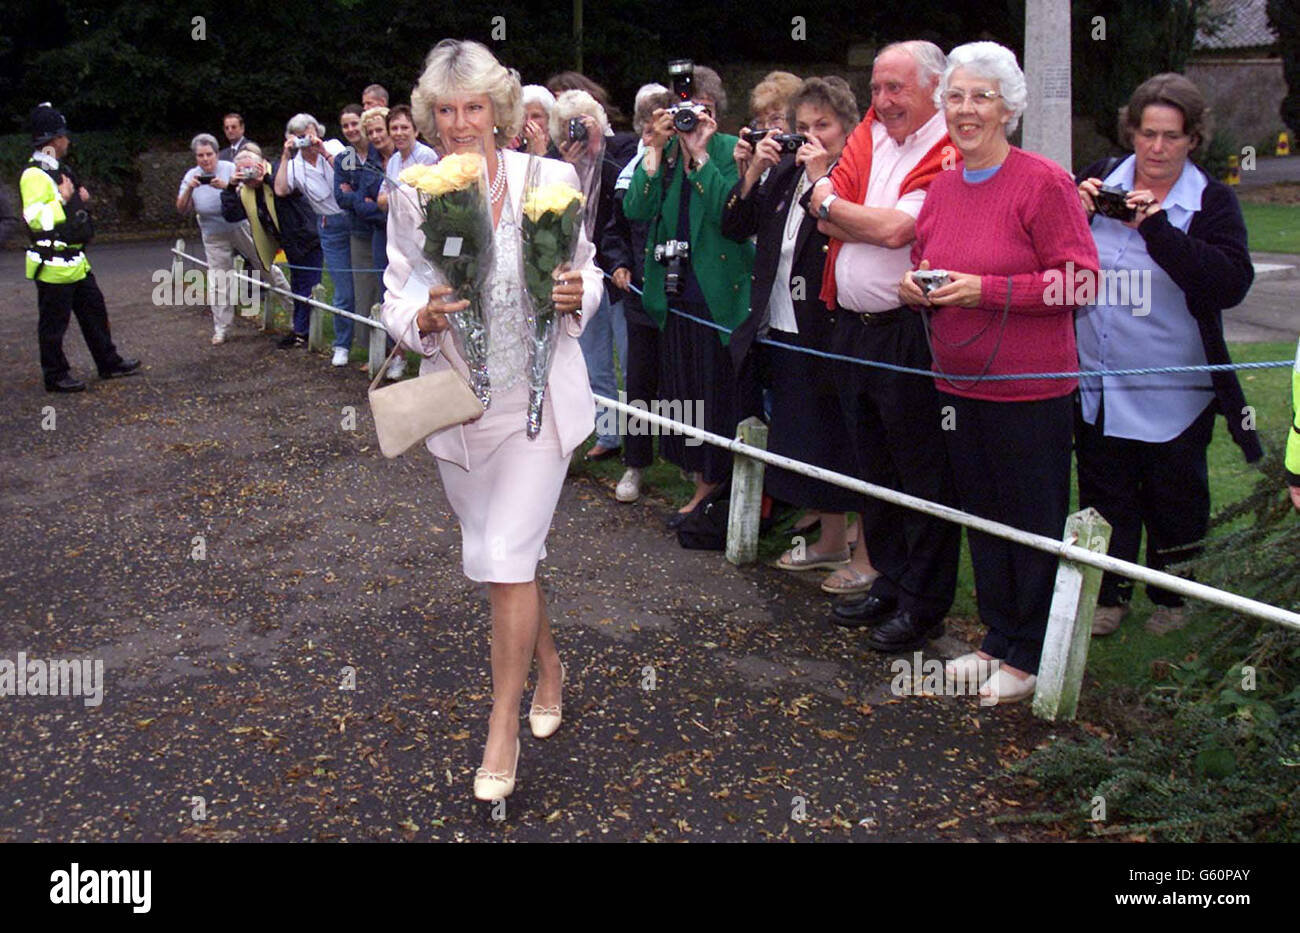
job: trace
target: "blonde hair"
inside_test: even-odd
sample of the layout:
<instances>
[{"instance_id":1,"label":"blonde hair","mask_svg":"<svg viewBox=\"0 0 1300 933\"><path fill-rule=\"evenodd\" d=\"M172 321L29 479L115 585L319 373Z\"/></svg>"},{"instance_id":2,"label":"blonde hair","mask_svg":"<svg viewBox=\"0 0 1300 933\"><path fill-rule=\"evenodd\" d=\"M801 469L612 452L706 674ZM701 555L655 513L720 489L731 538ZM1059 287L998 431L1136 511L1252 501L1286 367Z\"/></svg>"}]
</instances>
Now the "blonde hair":
<instances>
[{"instance_id":1,"label":"blonde hair","mask_svg":"<svg viewBox=\"0 0 1300 933\"><path fill-rule=\"evenodd\" d=\"M411 95L414 123L427 140L437 139L435 109L440 99L458 95L486 94L491 101L495 124L495 144L505 148L519 133L524 122L520 80L517 72L502 65L486 47L476 41L445 39L436 44L427 57L424 69Z\"/></svg>"},{"instance_id":2,"label":"blonde hair","mask_svg":"<svg viewBox=\"0 0 1300 933\"><path fill-rule=\"evenodd\" d=\"M600 136L610 136L608 119L604 109L590 93L580 90L569 90L561 93L550 113L548 130L553 142L567 141L567 127L570 119L583 115L592 116L597 122Z\"/></svg>"},{"instance_id":3,"label":"blonde hair","mask_svg":"<svg viewBox=\"0 0 1300 933\"><path fill-rule=\"evenodd\" d=\"M367 124L375 120L383 121L387 127L387 118L389 111L388 106L377 106L365 110L361 115L361 123L363 130L367 127Z\"/></svg>"},{"instance_id":4,"label":"blonde hair","mask_svg":"<svg viewBox=\"0 0 1300 933\"><path fill-rule=\"evenodd\" d=\"M752 117L756 117L770 109L777 108L784 112L787 108L789 99L798 91L803 83L801 79L792 73L781 71L772 71L765 76L760 83L755 86L750 95L750 112Z\"/></svg>"}]
</instances>

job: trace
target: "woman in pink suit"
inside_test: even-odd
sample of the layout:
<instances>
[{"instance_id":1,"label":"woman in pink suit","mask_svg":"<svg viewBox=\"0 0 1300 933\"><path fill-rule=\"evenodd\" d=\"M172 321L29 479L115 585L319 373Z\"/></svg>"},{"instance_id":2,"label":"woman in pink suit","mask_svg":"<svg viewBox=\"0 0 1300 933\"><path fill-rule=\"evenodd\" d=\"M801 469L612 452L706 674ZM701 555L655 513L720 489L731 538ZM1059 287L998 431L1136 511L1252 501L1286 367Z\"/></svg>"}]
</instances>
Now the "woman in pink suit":
<instances>
[{"instance_id":1,"label":"woman in pink suit","mask_svg":"<svg viewBox=\"0 0 1300 933\"><path fill-rule=\"evenodd\" d=\"M527 401L526 299L519 268L521 200L531 157L505 148L522 126L521 87L516 73L503 67L484 46L471 41L443 40L432 50L411 99L416 122L427 138L440 137L449 152L485 152L494 225L494 258L485 289L485 313L489 323L489 373L492 401L481 419L432 434L426 445L437 461L444 488L462 526L464 572L470 579L489 584L492 619L491 661L494 698L483 759L474 781L474 796L485 801L505 797L514 790L519 753L519 704L533 659L538 663L538 680L528 720L535 737L550 736L560 723L563 671L535 574L572 452L594 429L594 405L577 337L599 306L602 284L591 241L581 233L573 269L558 280L551 294L563 322L546 393L541 433L534 441L525 437ZM421 373L449 367L468 373L448 333L448 315L464 309L468 302L446 302L451 289L430 285L424 274L422 214L415 191L405 185L390 199L383 321L391 336L424 356ZM573 167L564 161L539 159L542 183L563 182L579 187Z\"/></svg>"}]
</instances>

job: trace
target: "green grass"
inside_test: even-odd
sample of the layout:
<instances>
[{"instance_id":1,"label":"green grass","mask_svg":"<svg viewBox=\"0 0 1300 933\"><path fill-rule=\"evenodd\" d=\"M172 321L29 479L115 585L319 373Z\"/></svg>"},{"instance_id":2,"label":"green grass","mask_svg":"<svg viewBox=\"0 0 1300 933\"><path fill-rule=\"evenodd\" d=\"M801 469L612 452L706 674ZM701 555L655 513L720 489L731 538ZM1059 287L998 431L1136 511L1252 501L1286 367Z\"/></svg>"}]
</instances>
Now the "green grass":
<instances>
[{"instance_id":1,"label":"green grass","mask_svg":"<svg viewBox=\"0 0 1300 933\"><path fill-rule=\"evenodd\" d=\"M1241 205L1248 232L1249 245L1252 251L1283 253L1300 253L1300 206L1283 204L1247 203L1243 201Z\"/></svg>"},{"instance_id":2,"label":"green grass","mask_svg":"<svg viewBox=\"0 0 1300 933\"><path fill-rule=\"evenodd\" d=\"M1143 683L1149 678L1151 663L1159 658L1180 657L1193 634L1187 629L1159 637L1146 632L1142 625L1153 609L1141 585L1137 585L1126 622L1115 635L1092 642L1089 660L1089 673L1104 682ZM1290 415L1290 372L1285 368L1242 372L1240 376L1248 403L1255 408L1257 429L1266 446L1278 450L1285 441ZM1213 509L1217 510L1246 496L1258 472L1245 462L1227 430L1225 419L1218 418L1208 457ZM690 500L694 485L683 478L678 468L657 458L645 474L649 496L660 503L665 514ZM953 616L971 618L977 617L973 577L967 540L964 534ZM1252 343L1232 345L1233 358L1240 363L1292 359L1295 349L1292 343ZM612 489L625 468L617 459L594 463L583 462L580 454L595 443L592 437L575 456L571 472L584 472L603 480ZM760 540L759 560L772 561L791 545L793 515ZM1077 483L1072 475L1071 509L1077 509Z\"/></svg>"}]
</instances>

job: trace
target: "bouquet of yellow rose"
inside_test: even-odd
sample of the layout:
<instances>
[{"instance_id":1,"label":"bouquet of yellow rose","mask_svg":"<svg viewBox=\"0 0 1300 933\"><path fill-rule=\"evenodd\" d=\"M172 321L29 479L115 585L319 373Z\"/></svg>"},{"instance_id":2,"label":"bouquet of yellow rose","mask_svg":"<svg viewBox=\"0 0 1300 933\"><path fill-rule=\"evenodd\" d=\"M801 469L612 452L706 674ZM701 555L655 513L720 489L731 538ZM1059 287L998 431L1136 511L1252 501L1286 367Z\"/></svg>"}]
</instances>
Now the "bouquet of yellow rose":
<instances>
[{"instance_id":1,"label":"bouquet of yellow rose","mask_svg":"<svg viewBox=\"0 0 1300 933\"><path fill-rule=\"evenodd\" d=\"M420 227L425 236L423 254L433 273L454 290L449 301L468 300L470 305L464 310L447 316L455 345L469 371L471 388L486 409L490 403L491 390L488 374L488 328L481 295L491 263L493 222L487 195L486 162L478 153L448 154L433 165L412 165L400 173L399 181L417 191L425 220Z\"/></svg>"},{"instance_id":2,"label":"bouquet of yellow rose","mask_svg":"<svg viewBox=\"0 0 1300 933\"><path fill-rule=\"evenodd\" d=\"M545 392L559 331L559 321L551 296L558 274L570 270L582 225L585 198L576 188L564 183L539 184L537 166L535 161L530 169L523 197L521 228L523 280L529 299L529 375L530 396L527 420L527 437L535 439L540 431Z\"/></svg>"}]
</instances>

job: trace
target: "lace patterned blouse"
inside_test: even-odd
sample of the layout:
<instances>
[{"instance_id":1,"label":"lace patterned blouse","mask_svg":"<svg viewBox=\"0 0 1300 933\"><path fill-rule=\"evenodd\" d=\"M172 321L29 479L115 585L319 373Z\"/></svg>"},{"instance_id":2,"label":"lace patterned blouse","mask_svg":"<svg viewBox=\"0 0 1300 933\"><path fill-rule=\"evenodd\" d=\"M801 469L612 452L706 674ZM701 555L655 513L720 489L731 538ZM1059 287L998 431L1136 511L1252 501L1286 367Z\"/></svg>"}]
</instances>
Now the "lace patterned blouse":
<instances>
[{"instance_id":1,"label":"lace patterned blouse","mask_svg":"<svg viewBox=\"0 0 1300 933\"><path fill-rule=\"evenodd\" d=\"M489 332L488 372L493 394L506 392L526 377L528 358L528 298L522 283L521 248L520 229L507 204L501 214L493 241L494 249L492 264L485 286L485 310Z\"/></svg>"}]
</instances>

